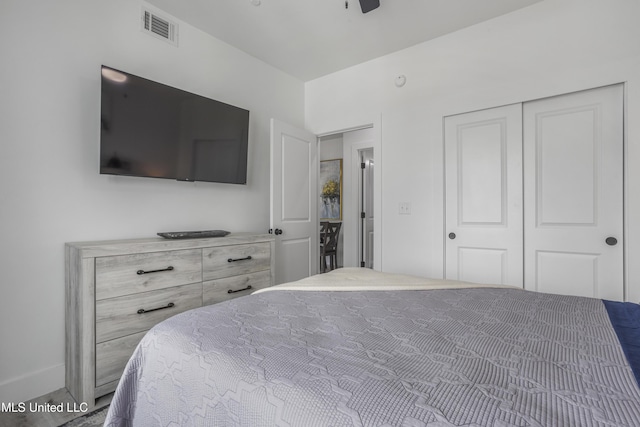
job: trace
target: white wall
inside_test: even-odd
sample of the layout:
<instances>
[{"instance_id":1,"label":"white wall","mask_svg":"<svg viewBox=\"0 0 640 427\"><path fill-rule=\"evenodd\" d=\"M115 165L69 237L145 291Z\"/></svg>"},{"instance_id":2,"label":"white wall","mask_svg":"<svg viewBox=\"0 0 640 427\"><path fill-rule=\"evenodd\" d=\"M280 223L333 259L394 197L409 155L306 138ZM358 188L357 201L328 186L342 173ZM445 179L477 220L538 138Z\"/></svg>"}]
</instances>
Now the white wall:
<instances>
[{"instance_id":1,"label":"white wall","mask_svg":"<svg viewBox=\"0 0 640 427\"><path fill-rule=\"evenodd\" d=\"M620 82L626 82L626 207L627 299L640 302L640 264L632 261L640 257L640 229L633 219L640 217L640 194L634 185L640 180L640 89L640 27L636 22L640 12L638 0L546 0L530 7L366 63L306 83L305 118L307 128L313 132L324 133L367 123L367 117L382 116L381 152L376 154L376 173L382 174L382 185L375 195L384 197L382 212L382 270L438 277L443 276L443 149L442 120L443 116L545 97ZM409 201L412 205L412 215L398 215L399 201ZM394 87L394 78L401 73L407 76L407 84L401 88Z\"/></svg>"},{"instance_id":2,"label":"white wall","mask_svg":"<svg viewBox=\"0 0 640 427\"><path fill-rule=\"evenodd\" d=\"M269 118L275 117L297 126L303 126L303 83L181 22L178 48L140 32L140 2L127 0L92 1L80 0L37 1L3 0L0 6L0 385L0 402L21 401L64 387L64 243L70 241L143 237L152 237L158 231L219 228L234 231L266 232L269 224ZM99 175L100 64L106 65L247 109L251 111L248 185L244 186Z\"/></svg>"},{"instance_id":3,"label":"white wall","mask_svg":"<svg viewBox=\"0 0 640 427\"><path fill-rule=\"evenodd\" d=\"M334 135L324 136L320 138L320 161L338 159L342 158L343 154L343 137L342 132Z\"/></svg>"}]
</instances>

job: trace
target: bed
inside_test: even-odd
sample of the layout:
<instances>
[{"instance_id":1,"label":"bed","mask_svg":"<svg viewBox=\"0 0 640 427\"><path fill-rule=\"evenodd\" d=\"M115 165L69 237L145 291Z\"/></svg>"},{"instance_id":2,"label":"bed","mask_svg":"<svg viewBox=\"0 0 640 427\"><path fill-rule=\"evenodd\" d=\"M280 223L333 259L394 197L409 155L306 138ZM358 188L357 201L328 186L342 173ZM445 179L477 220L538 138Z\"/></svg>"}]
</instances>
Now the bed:
<instances>
[{"instance_id":1,"label":"bed","mask_svg":"<svg viewBox=\"0 0 640 427\"><path fill-rule=\"evenodd\" d=\"M636 374L638 350L637 324L640 314L637 304L604 302L597 299L536 293L504 286L489 286L346 268L257 292L252 295L182 313L155 326L140 343L128 364L111 403L105 426L496 426L640 426L640 390Z\"/></svg>"}]
</instances>

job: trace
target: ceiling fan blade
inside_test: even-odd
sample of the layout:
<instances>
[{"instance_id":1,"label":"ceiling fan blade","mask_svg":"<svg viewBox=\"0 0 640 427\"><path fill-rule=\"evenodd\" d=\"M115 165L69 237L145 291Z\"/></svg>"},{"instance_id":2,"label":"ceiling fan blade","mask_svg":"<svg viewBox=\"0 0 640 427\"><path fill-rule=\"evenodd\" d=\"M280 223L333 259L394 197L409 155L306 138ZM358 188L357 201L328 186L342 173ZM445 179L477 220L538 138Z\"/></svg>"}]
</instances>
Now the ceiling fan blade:
<instances>
[{"instance_id":1,"label":"ceiling fan blade","mask_svg":"<svg viewBox=\"0 0 640 427\"><path fill-rule=\"evenodd\" d=\"M381 5L380 4L379 0L360 0L360 2L361 8L363 13L366 13L379 7Z\"/></svg>"}]
</instances>

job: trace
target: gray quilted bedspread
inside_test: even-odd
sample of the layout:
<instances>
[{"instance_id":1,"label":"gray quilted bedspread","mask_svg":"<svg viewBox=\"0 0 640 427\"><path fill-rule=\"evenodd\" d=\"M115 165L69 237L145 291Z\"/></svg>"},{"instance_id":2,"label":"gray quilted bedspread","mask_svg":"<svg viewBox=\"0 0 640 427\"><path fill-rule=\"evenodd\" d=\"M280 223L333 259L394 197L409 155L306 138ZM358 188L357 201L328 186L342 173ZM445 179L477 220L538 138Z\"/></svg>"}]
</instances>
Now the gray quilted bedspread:
<instances>
[{"instance_id":1,"label":"gray quilted bedspread","mask_svg":"<svg viewBox=\"0 0 640 427\"><path fill-rule=\"evenodd\" d=\"M157 325L144 338L127 366L109 411L106 426L550 426L640 426L640 392L600 300L529 292L516 289L458 289L454 290L343 292L272 291L186 312Z\"/></svg>"}]
</instances>

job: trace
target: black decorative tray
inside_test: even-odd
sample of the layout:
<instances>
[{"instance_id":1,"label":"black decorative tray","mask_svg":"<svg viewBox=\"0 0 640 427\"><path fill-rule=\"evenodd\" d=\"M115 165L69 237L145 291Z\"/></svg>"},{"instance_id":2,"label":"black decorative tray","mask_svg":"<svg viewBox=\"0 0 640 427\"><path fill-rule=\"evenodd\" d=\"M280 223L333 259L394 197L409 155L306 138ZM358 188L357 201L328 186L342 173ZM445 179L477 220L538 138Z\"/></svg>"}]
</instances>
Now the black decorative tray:
<instances>
[{"instance_id":1,"label":"black decorative tray","mask_svg":"<svg viewBox=\"0 0 640 427\"><path fill-rule=\"evenodd\" d=\"M222 237L229 234L229 232L224 230L205 230L203 231L193 231L171 232L166 232L156 233L161 237L169 239L178 239L201 238Z\"/></svg>"}]
</instances>

